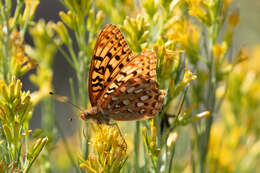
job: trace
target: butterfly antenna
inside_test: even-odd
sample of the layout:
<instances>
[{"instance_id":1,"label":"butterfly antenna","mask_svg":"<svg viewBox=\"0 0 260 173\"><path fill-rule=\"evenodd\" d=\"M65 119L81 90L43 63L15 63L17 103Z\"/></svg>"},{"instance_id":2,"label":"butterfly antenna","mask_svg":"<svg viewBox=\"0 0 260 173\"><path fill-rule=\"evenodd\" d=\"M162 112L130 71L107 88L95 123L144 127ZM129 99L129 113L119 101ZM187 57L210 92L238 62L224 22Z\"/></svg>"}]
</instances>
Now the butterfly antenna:
<instances>
[{"instance_id":1,"label":"butterfly antenna","mask_svg":"<svg viewBox=\"0 0 260 173\"><path fill-rule=\"evenodd\" d=\"M62 102L67 103L73 106L81 111L83 110L83 109L71 102L66 96L62 96L54 93L53 92L49 92L49 94L55 97L58 101Z\"/></svg>"}]
</instances>

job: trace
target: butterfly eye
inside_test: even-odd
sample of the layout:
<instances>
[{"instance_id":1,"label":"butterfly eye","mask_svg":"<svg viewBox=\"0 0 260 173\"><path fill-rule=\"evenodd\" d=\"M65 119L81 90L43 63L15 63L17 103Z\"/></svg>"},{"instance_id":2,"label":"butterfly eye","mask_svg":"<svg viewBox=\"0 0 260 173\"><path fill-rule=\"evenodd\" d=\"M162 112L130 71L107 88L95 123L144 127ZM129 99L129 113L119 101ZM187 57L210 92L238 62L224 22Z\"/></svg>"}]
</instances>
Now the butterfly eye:
<instances>
[{"instance_id":1,"label":"butterfly eye","mask_svg":"<svg viewBox=\"0 0 260 173\"><path fill-rule=\"evenodd\" d=\"M79 112L79 117L84 120L88 120L91 119L92 116L91 115L89 112L83 111L85 112Z\"/></svg>"}]
</instances>

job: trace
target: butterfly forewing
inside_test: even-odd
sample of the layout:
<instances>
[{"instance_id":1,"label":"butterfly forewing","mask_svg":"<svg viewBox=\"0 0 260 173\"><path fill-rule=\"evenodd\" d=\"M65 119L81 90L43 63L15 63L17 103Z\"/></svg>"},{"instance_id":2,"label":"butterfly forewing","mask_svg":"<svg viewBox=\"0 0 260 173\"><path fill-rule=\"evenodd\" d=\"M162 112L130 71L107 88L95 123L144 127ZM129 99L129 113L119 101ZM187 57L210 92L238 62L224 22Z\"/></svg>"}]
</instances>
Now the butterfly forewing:
<instances>
[{"instance_id":1,"label":"butterfly forewing","mask_svg":"<svg viewBox=\"0 0 260 173\"><path fill-rule=\"evenodd\" d=\"M132 52L129 48L121 32L116 26L112 25L106 25L100 34L97 40L93 54L90 68L89 79L89 95L92 106L96 106L100 97L103 95L107 87L119 72L124 65L131 61L134 57Z\"/></svg>"}]
</instances>

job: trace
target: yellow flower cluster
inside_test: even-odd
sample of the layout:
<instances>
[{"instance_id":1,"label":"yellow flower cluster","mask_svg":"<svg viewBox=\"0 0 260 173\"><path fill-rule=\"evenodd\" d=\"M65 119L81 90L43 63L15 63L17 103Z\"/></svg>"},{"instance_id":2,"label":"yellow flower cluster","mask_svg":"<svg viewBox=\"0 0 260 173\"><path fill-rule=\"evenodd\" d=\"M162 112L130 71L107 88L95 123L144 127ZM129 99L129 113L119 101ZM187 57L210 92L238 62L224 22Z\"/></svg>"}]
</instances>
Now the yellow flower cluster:
<instances>
[{"instance_id":1,"label":"yellow flower cluster","mask_svg":"<svg viewBox=\"0 0 260 173\"><path fill-rule=\"evenodd\" d=\"M158 157L158 156L160 152L160 148L157 147L157 142L158 144L157 137L157 129L154 123L154 122L153 118L150 122L150 136L148 136L147 128L145 127L143 128L143 132L144 140L145 144L147 147L148 152L154 157Z\"/></svg>"},{"instance_id":2,"label":"yellow flower cluster","mask_svg":"<svg viewBox=\"0 0 260 173\"><path fill-rule=\"evenodd\" d=\"M29 19L31 20L34 16L36 9L38 6L40 2L40 0L25 0L24 3L25 3L25 7L24 12L22 17L23 21L27 21L25 20Z\"/></svg>"},{"instance_id":3,"label":"yellow flower cluster","mask_svg":"<svg viewBox=\"0 0 260 173\"><path fill-rule=\"evenodd\" d=\"M200 50L199 37L200 39L200 30L198 26L194 24L190 21L186 19L182 19L180 20L174 20L170 23L167 24L167 31L165 35L164 36L171 41L176 42L174 43L179 43L181 49L185 50L185 54L189 57L192 62L193 62L197 61L199 52Z\"/></svg>"},{"instance_id":4,"label":"yellow flower cluster","mask_svg":"<svg viewBox=\"0 0 260 173\"><path fill-rule=\"evenodd\" d=\"M143 48L144 49L148 47L147 39L148 39L150 33L149 28L150 30L150 26L147 20L143 16L139 15L138 14L135 18L131 18L127 16L125 20L124 21L123 25L121 28L121 29L126 36L127 41L129 44L129 45L134 52L141 52ZM137 33L139 34L136 34Z\"/></svg>"},{"instance_id":5,"label":"yellow flower cluster","mask_svg":"<svg viewBox=\"0 0 260 173\"><path fill-rule=\"evenodd\" d=\"M24 46L24 42L22 38L20 36L20 32L19 32L16 30L14 30L11 35L10 37L12 46L12 52L11 67L12 73L13 75L18 77L23 75L27 73L29 71L37 66L36 61L31 59L26 55Z\"/></svg>"},{"instance_id":6,"label":"yellow flower cluster","mask_svg":"<svg viewBox=\"0 0 260 173\"><path fill-rule=\"evenodd\" d=\"M30 79L32 83L38 87L40 89L36 91L31 94L32 102L33 104L37 104L41 99L47 96L49 96L49 93L52 89L52 79L53 75L52 68L52 64L54 56L57 50L57 48L56 44L53 39L54 35L54 32L52 27L53 23L47 23L47 24L42 20L40 20L35 26L30 29L30 33L33 39L34 43L34 47L27 45L25 50L28 55L36 60L37 60L38 66L38 67L35 74L30 75Z\"/></svg>"},{"instance_id":7,"label":"yellow flower cluster","mask_svg":"<svg viewBox=\"0 0 260 173\"><path fill-rule=\"evenodd\" d=\"M22 84L20 80L15 80L17 79L13 78L11 83L8 87L6 84L2 79L0 82L0 120L3 126L7 125L6 129L11 127L7 124L14 123L13 125L19 127L18 123L19 124L22 123L30 118L32 114L32 105L30 99L30 93L28 92L22 92L21 90ZM14 135L5 135L11 140L13 140ZM19 130L15 130L15 131L10 133L14 133L14 134L19 132Z\"/></svg>"},{"instance_id":8,"label":"yellow flower cluster","mask_svg":"<svg viewBox=\"0 0 260 173\"><path fill-rule=\"evenodd\" d=\"M157 129L154 123L154 119L153 118L150 122L150 129L148 133L146 126L142 130L144 142L147 151L151 160L153 167L156 168L156 163L158 159L161 150L158 146L157 131Z\"/></svg>"},{"instance_id":9,"label":"yellow flower cluster","mask_svg":"<svg viewBox=\"0 0 260 173\"><path fill-rule=\"evenodd\" d=\"M223 57L226 52L227 48L227 46L224 42L223 44L220 45L220 44L213 45L215 46L212 48L213 55L217 58L218 58L218 59Z\"/></svg>"},{"instance_id":10,"label":"yellow flower cluster","mask_svg":"<svg viewBox=\"0 0 260 173\"><path fill-rule=\"evenodd\" d=\"M198 20L207 25L211 25L212 23L212 14L210 12L210 8L212 5L210 1L208 0L186 0L188 4L189 8L189 13L191 16L195 16Z\"/></svg>"},{"instance_id":11,"label":"yellow flower cluster","mask_svg":"<svg viewBox=\"0 0 260 173\"><path fill-rule=\"evenodd\" d=\"M195 75L189 70L188 71L187 62L186 60L185 68L185 72L183 78L174 89L174 91L171 87L170 90L170 94L175 96L177 96L175 95L180 93L180 91L182 91L185 86L186 86L191 82L197 79L197 76Z\"/></svg>"},{"instance_id":12,"label":"yellow flower cluster","mask_svg":"<svg viewBox=\"0 0 260 173\"><path fill-rule=\"evenodd\" d=\"M227 94L227 99L225 99L221 110L222 117L217 122L213 124L211 134L209 145L208 165L210 170L220 170L217 172L235 172L240 167L243 172L249 172L246 170L252 170L255 164L259 163L260 146L260 141L257 135L260 131L258 122L260 121L259 115L260 111L259 105L260 95L260 77L259 65L260 47L258 45L250 51L244 48L240 50L235 60L237 64L231 74Z\"/></svg>"},{"instance_id":13,"label":"yellow flower cluster","mask_svg":"<svg viewBox=\"0 0 260 173\"><path fill-rule=\"evenodd\" d=\"M81 163L80 167L86 171L87 172L120 172L120 170L122 170L124 164L127 159L127 149L124 140L120 134L121 133L117 127L115 126L97 125L93 126L95 134L94 134L92 139L89 144L93 147L94 153L89 155L88 160Z\"/></svg>"}]
</instances>

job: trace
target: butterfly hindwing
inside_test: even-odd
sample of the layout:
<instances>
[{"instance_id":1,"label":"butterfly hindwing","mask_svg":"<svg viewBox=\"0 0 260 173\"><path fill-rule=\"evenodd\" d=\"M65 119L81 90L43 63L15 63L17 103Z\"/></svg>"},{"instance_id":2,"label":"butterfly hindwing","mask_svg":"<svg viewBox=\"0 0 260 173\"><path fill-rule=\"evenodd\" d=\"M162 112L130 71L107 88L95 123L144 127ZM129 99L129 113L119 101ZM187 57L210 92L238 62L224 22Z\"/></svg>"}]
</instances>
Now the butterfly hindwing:
<instances>
[{"instance_id":1,"label":"butterfly hindwing","mask_svg":"<svg viewBox=\"0 0 260 173\"><path fill-rule=\"evenodd\" d=\"M102 104L102 108L105 114L109 115L110 118L120 121L121 120L125 121L134 120L138 120L155 116L161 109L165 95L164 90L160 90L158 85L155 80L150 79L146 79L142 76L138 76L130 79L119 87L110 95L107 98Z\"/></svg>"}]
</instances>

